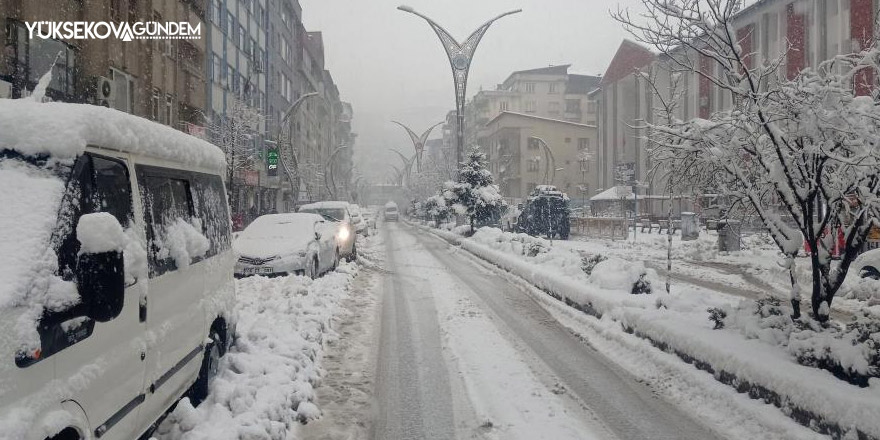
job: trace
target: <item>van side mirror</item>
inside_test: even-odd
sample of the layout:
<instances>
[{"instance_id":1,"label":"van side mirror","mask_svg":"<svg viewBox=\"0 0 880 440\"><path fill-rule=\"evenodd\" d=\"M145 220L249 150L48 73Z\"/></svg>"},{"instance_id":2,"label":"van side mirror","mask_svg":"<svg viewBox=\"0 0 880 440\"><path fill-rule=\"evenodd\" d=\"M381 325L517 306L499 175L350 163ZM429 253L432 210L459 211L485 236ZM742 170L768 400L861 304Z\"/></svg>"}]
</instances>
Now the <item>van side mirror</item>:
<instances>
[{"instance_id":1,"label":"van side mirror","mask_svg":"<svg viewBox=\"0 0 880 440\"><path fill-rule=\"evenodd\" d=\"M77 225L77 237L81 245L76 267L76 275L78 290L82 300L81 305L86 316L100 322L106 322L115 318L121 313L123 307L125 286L125 270L122 250L126 238L121 226L115 217L107 213L94 213L81 216Z\"/></svg>"},{"instance_id":2,"label":"van side mirror","mask_svg":"<svg viewBox=\"0 0 880 440\"><path fill-rule=\"evenodd\" d=\"M78 288L86 316L100 322L106 322L112 320L120 314L123 308L125 283L123 252L113 251L101 253L79 255L76 272Z\"/></svg>"}]
</instances>

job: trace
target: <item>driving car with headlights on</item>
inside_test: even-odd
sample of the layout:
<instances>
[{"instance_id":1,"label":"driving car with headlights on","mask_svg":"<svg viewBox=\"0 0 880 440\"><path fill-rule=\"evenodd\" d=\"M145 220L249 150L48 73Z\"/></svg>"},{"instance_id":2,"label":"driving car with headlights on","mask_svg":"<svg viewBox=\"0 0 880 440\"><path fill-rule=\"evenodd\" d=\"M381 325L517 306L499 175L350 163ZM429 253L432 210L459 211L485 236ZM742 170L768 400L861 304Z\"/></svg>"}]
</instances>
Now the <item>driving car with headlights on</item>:
<instances>
[{"instance_id":1,"label":"driving car with headlights on","mask_svg":"<svg viewBox=\"0 0 880 440\"><path fill-rule=\"evenodd\" d=\"M235 267L235 276L239 278L256 275L267 276L285 276L290 274L303 275L313 278L336 268L339 260L339 253L334 235L337 228L318 214L300 213L261 215L249 225L237 238L234 243L234 248L240 256Z\"/></svg>"},{"instance_id":2,"label":"driving car with headlights on","mask_svg":"<svg viewBox=\"0 0 880 440\"><path fill-rule=\"evenodd\" d=\"M357 258L356 235L349 209L349 203L342 201L324 201L304 205L299 208L298 212L317 214L321 216L327 221L336 226L336 231L334 234L339 252L340 257L344 258L348 261L353 261Z\"/></svg>"}]
</instances>

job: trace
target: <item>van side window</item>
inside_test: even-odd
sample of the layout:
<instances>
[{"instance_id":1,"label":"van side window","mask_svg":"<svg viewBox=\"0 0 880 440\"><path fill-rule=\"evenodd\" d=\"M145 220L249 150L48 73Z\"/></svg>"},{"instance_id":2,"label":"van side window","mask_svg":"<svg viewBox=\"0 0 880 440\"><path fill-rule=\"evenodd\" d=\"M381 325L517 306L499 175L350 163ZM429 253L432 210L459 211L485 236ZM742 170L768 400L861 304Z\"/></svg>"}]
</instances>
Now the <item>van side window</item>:
<instances>
[{"instance_id":1,"label":"van side window","mask_svg":"<svg viewBox=\"0 0 880 440\"><path fill-rule=\"evenodd\" d=\"M148 256L150 279L177 269L175 261L161 241L166 229L180 220L189 222L194 215L192 196L189 180L174 176L146 174L140 177L145 208L145 218L147 225L147 236L149 248Z\"/></svg>"},{"instance_id":2,"label":"van side window","mask_svg":"<svg viewBox=\"0 0 880 440\"><path fill-rule=\"evenodd\" d=\"M84 154L78 158L73 168L62 203L59 218L59 225L56 230L54 239L58 243L59 273L65 280L73 280L80 244L76 236L76 225L81 215L99 212L108 212L115 216L123 227L128 227L132 218L132 205L130 181L127 167L122 161L90 154Z\"/></svg>"},{"instance_id":3,"label":"van side window","mask_svg":"<svg viewBox=\"0 0 880 440\"><path fill-rule=\"evenodd\" d=\"M196 212L202 223L203 233L210 241L211 245L206 257L210 257L230 248L231 244L230 229L230 221L224 187L221 179L218 175L198 174L195 180L196 206Z\"/></svg>"}]
</instances>

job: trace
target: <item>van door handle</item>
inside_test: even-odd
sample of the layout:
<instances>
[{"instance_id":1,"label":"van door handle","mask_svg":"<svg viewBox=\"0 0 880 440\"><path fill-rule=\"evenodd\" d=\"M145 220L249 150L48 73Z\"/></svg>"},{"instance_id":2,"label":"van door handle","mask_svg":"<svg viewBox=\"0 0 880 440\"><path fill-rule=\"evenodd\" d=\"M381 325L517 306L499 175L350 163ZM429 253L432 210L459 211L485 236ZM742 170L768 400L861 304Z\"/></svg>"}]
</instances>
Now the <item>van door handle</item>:
<instances>
[{"instance_id":1,"label":"van door handle","mask_svg":"<svg viewBox=\"0 0 880 440\"><path fill-rule=\"evenodd\" d=\"M143 323L144 322L146 322L147 316L147 298L144 294L140 299L139 304L139 321Z\"/></svg>"}]
</instances>

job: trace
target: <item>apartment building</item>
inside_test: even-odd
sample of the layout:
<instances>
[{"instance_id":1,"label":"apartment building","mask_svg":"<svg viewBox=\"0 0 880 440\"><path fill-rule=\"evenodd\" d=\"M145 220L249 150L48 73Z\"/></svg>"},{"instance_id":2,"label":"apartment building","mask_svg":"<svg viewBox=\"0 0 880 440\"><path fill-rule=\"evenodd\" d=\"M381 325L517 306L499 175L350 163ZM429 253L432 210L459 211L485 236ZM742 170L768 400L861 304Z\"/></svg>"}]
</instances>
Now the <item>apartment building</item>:
<instances>
[{"instance_id":1,"label":"apartment building","mask_svg":"<svg viewBox=\"0 0 880 440\"><path fill-rule=\"evenodd\" d=\"M202 134L204 122L202 115L206 108L205 82L206 38L205 22L206 0L86 0L73 2L12 0L0 1L0 28L3 34L3 53L0 57L0 98L20 98L30 95L40 77L54 65L52 80L47 91L47 98L57 101L103 105L140 116L195 134ZM130 41L114 38L69 40L30 38L25 23L37 21L76 21L125 23L148 22L186 22L200 31L199 37L183 39L134 39Z\"/></svg>"},{"instance_id":2,"label":"apartment building","mask_svg":"<svg viewBox=\"0 0 880 440\"><path fill-rule=\"evenodd\" d=\"M516 112L504 111L486 124L486 135L483 150L487 156L489 167L506 198L523 199L539 184L551 184L565 192L577 202L597 187L598 180L593 158L596 152L596 126ZM545 149L541 142L545 142L549 150Z\"/></svg>"},{"instance_id":3,"label":"apartment building","mask_svg":"<svg viewBox=\"0 0 880 440\"><path fill-rule=\"evenodd\" d=\"M782 56L783 62L779 75L790 79L806 68L815 68L822 62L837 55L855 52L874 43L874 20L879 6L872 0L760 0L740 11L735 18L735 31L748 63L765 64ZM632 129L654 120L653 103L654 93L639 72L654 74L665 98L669 98L669 69L664 67L665 59L631 41L623 41L594 95L599 108L601 180L604 187L620 184L621 175L633 170L636 179L649 184L648 194L664 192L664 184L658 176L648 176L651 165L646 149L645 132ZM685 120L710 117L712 113L729 108L733 97L696 72L679 73L678 89L683 92L677 105L677 117ZM877 78L867 74L858 76L853 90L858 94L865 95L877 90ZM719 68L710 60L693 56L701 70Z\"/></svg>"}]
</instances>

